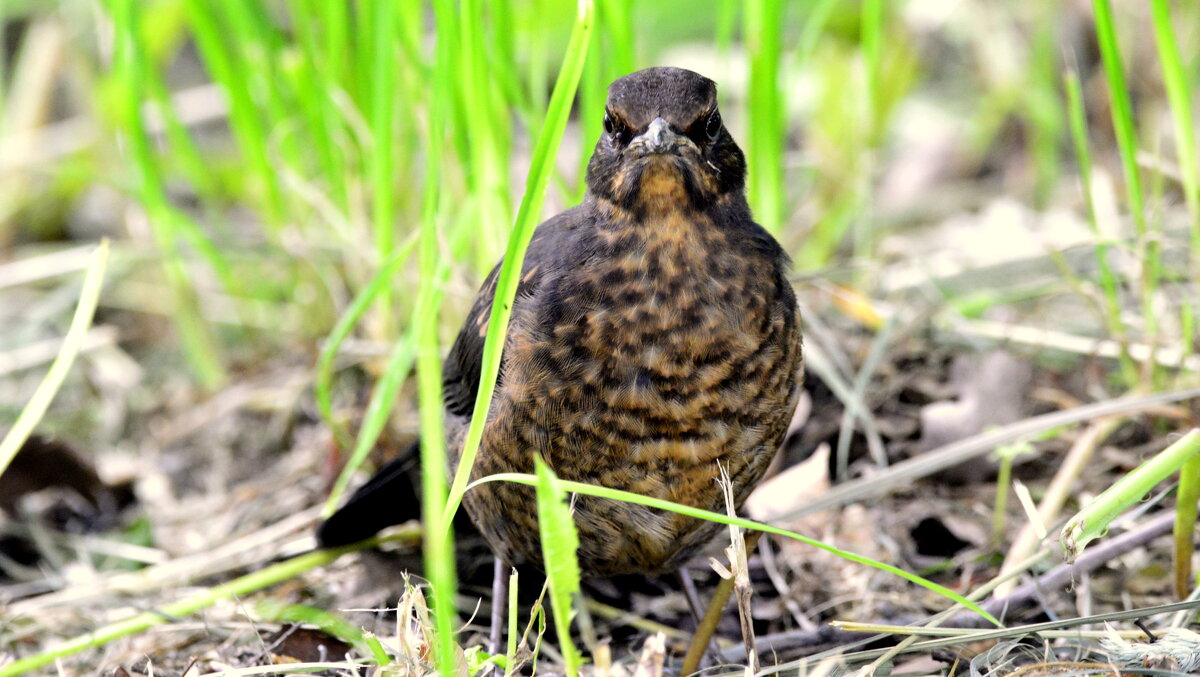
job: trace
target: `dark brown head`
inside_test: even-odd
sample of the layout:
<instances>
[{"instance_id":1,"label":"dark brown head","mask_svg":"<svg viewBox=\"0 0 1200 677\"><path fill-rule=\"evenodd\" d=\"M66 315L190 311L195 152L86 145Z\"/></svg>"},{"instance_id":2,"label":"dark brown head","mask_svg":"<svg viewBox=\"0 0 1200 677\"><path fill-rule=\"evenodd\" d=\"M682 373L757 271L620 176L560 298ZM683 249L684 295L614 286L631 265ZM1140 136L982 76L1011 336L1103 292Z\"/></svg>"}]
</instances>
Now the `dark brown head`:
<instances>
[{"instance_id":1,"label":"dark brown head","mask_svg":"<svg viewBox=\"0 0 1200 677\"><path fill-rule=\"evenodd\" d=\"M661 67L641 70L615 80L610 86L603 131L588 165L587 182L590 193L640 214L672 209L688 208L702 210L714 204L724 195L734 193L740 196L744 186L745 164L743 155L723 124L717 106L715 82L698 74L680 68Z\"/></svg>"}]
</instances>

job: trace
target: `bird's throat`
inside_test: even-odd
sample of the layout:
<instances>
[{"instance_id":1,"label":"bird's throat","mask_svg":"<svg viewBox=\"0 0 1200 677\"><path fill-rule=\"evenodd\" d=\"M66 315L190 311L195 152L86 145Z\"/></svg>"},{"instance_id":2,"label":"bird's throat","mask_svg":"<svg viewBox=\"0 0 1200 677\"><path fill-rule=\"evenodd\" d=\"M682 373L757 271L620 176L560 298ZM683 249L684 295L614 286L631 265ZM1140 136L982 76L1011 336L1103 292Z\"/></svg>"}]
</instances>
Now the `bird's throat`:
<instances>
[{"instance_id":1,"label":"bird's throat","mask_svg":"<svg viewBox=\"0 0 1200 677\"><path fill-rule=\"evenodd\" d=\"M677 211L683 206L689 205L690 201L685 184L685 178L672 155L651 156L642 172L634 203L635 210L645 216L661 216L673 211Z\"/></svg>"}]
</instances>

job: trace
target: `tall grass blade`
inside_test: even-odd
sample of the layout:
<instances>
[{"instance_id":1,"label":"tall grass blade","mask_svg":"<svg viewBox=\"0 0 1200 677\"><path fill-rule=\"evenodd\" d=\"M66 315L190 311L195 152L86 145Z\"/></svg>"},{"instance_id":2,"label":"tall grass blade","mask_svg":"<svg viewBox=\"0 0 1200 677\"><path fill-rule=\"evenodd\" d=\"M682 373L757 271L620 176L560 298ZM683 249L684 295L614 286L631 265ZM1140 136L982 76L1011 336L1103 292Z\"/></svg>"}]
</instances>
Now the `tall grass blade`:
<instances>
[{"instance_id":1,"label":"tall grass blade","mask_svg":"<svg viewBox=\"0 0 1200 677\"><path fill-rule=\"evenodd\" d=\"M801 63L807 62L815 51L828 23L829 19L840 0L816 0L807 11L800 36L795 45L795 58Z\"/></svg>"},{"instance_id":2,"label":"tall grass blade","mask_svg":"<svg viewBox=\"0 0 1200 677\"><path fill-rule=\"evenodd\" d=\"M1030 63L1031 71L1028 77L1028 85L1024 94L1025 114L1030 129L1029 150L1035 172L1034 199L1039 208L1044 208L1060 181L1062 157L1061 144L1065 135L1066 118L1059 89L1059 60L1060 46L1057 30L1056 13L1060 8L1050 3L1046 3L1039 22L1041 25L1035 37Z\"/></svg>"},{"instance_id":3,"label":"tall grass blade","mask_svg":"<svg viewBox=\"0 0 1200 677\"><path fill-rule=\"evenodd\" d=\"M349 336L367 310L386 287L391 285L393 276L406 262L418 240L413 239L398 248L391 258L356 296L349 307L340 318L323 345L315 368L314 393L319 411L332 432L338 447L343 449L349 446L349 436L343 424L335 418L332 407L333 363L343 343ZM324 512L325 516L332 514L352 476L362 462L357 463L347 462L327 499ZM412 358L404 356L410 352L407 338L398 342L394 349L391 363L396 365L394 369L406 372ZM381 400L388 395L392 388L383 388L382 383L377 386L377 392L381 392ZM364 446L360 457L364 459L370 447ZM393 371L390 367L385 370L385 374ZM401 351L397 359L396 348Z\"/></svg>"},{"instance_id":4,"label":"tall grass blade","mask_svg":"<svg viewBox=\"0 0 1200 677\"><path fill-rule=\"evenodd\" d=\"M419 243L420 288L412 325L412 333L416 349L422 478L422 505L425 569L433 594L435 664L442 675L455 674L457 659L454 633L457 627L457 584L452 514L446 513L448 465L443 415L442 362L439 348L438 321L444 283L449 270L439 251L439 228L444 204L441 186L444 175L442 148L446 131L445 121L453 103L453 90L446 84L434 90L427 128L426 160ZM435 79L442 81L454 80L456 63L452 43L441 39L449 5L443 4L438 24L439 35L434 66Z\"/></svg>"},{"instance_id":5,"label":"tall grass blade","mask_svg":"<svg viewBox=\"0 0 1200 677\"><path fill-rule=\"evenodd\" d=\"M1136 228L1139 256L1142 266L1141 290L1142 294L1142 314L1149 342L1153 343L1157 333L1157 321L1151 306L1161 273L1158 237L1148 236L1143 187L1136 157L1137 143L1130 93L1126 83L1110 0L1093 0L1097 36L1110 97L1113 124L1121 159L1129 208ZM1146 367L1153 365L1151 360Z\"/></svg>"},{"instance_id":6,"label":"tall grass blade","mask_svg":"<svg viewBox=\"0 0 1200 677\"><path fill-rule=\"evenodd\" d=\"M392 0L372 0L370 7L373 46L371 123L372 139L368 156L369 160L372 203L372 223L376 260L381 264L391 257L395 240L394 189L394 126L396 90L395 81L395 61L393 47L394 9L396 5ZM389 288L383 288L378 296L380 338L390 338L390 319L392 312Z\"/></svg>"},{"instance_id":7,"label":"tall grass blade","mask_svg":"<svg viewBox=\"0 0 1200 677\"><path fill-rule=\"evenodd\" d=\"M1137 382L1137 371L1128 349L1129 342L1125 326L1120 317L1121 311L1117 279L1109 260L1110 241L1107 234L1101 232L1095 205L1092 176L1092 162L1087 127L1086 112L1080 80L1076 71L1070 69L1064 73L1064 84L1067 95L1067 110L1088 216L1088 222L1096 239L1095 252L1099 274L1100 287L1103 295L1102 317L1108 331L1121 347L1119 362L1126 383L1132 386Z\"/></svg>"},{"instance_id":8,"label":"tall grass blade","mask_svg":"<svg viewBox=\"0 0 1200 677\"><path fill-rule=\"evenodd\" d=\"M579 652L570 638L571 621L574 615L574 605L580 593L580 572L577 556L579 541L571 510L567 504L567 495L558 479L542 457L534 452L536 475L536 499L538 510L539 530L554 620L559 640L559 648L564 658L564 668L568 677L576 677L581 663Z\"/></svg>"},{"instance_id":9,"label":"tall grass blade","mask_svg":"<svg viewBox=\"0 0 1200 677\"><path fill-rule=\"evenodd\" d=\"M1192 86L1177 43L1168 0L1151 0L1153 25L1165 87L1172 113L1177 154L1185 199L1192 219L1193 255L1200 257L1200 168L1197 163L1195 123L1192 107Z\"/></svg>"},{"instance_id":10,"label":"tall grass blade","mask_svg":"<svg viewBox=\"0 0 1200 677\"><path fill-rule=\"evenodd\" d=\"M193 35L203 60L214 82L220 85L228 98L230 125L249 166L248 175L258 183L265 195L265 214L268 225L276 229L282 226L284 218L283 195L267 147L267 130L259 115L247 76L251 70L242 61L236 44L226 40L226 29L222 27L217 7L208 0L186 0Z\"/></svg>"},{"instance_id":11,"label":"tall grass blade","mask_svg":"<svg viewBox=\"0 0 1200 677\"><path fill-rule=\"evenodd\" d=\"M1173 530L1174 550L1173 564L1175 593L1177 598L1184 599L1189 595L1193 583L1192 576L1192 560L1195 549L1194 538L1200 498L1200 454L1185 462L1180 469L1180 483L1177 491L1176 512L1176 519Z\"/></svg>"},{"instance_id":12,"label":"tall grass blade","mask_svg":"<svg viewBox=\"0 0 1200 677\"><path fill-rule=\"evenodd\" d=\"M333 102L334 93L342 88L333 74L333 65L340 56L323 51L323 32L331 32L343 22L347 5L340 3L324 3L319 0L289 0L289 13L296 30L296 40L300 55L300 63L294 70L296 93L307 132L316 150L318 172L331 192L333 203L343 215L350 210L347 182L346 151L340 141L344 134L343 123Z\"/></svg>"},{"instance_id":13,"label":"tall grass blade","mask_svg":"<svg viewBox=\"0 0 1200 677\"><path fill-rule=\"evenodd\" d=\"M1177 44L1168 0L1151 0L1153 23L1166 92L1171 108L1176 150L1184 196L1191 219L1191 252L1189 270L1190 280L1200 280L1200 164L1197 159L1197 150L1195 134L1195 119L1192 108L1193 94L1192 84ZM1181 303L1181 324L1189 325L1200 302L1194 295ZM1189 351L1194 343L1185 339L1195 334L1184 332L1184 343Z\"/></svg>"},{"instance_id":14,"label":"tall grass blade","mask_svg":"<svg viewBox=\"0 0 1200 677\"><path fill-rule=\"evenodd\" d=\"M744 4L744 39L749 55L748 155L747 193L756 218L769 232L778 233L784 221L783 154L786 134L785 105L779 79L782 45L783 2L779 0L750 0Z\"/></svg>"},{"instance_id":15,"label":"tall grass blade","mask_svg":"<svg viewBox=\"0 0 1200 677\"><path fill-rule=\"evenodd\" d=\"M395 342L382 375L376 383L363 416L363 421L355 441L353 449L333 487L323 509L324 517L332 514L349 484L355 470L360 467L377 441L387 423L388 418L407 375L413 366L415 349L411 333L403 335Z\"/></svg>"},{"instance_id":16,"label":"tall grass blade","mask_svg":"<svg viewBox=\"0 0 1200 677\"><path fill-rule=\"evenodd\" d=\"M467 115L456 128L467 137L469 153L468 178L476 221L475 268L480 271L489 270L493 265L510 218L507 154L510 125L506 107L499 96L497 84L491 73L492 68L485 52L484 3L479 0L464 0L456 11L461 53L455 80L460 83L459 96Z\"/></svg>"},{"instance_id":17,"label":"tall grass blade","mask_svg":"<svg viewBox=\"0 0 1200 677\"><path fill-rule=\"evenodd\" d=\"M871 128L875 130L881 117L880 102L882 84L881 79L883 68L882 58L883 54L884 24L885 6L883 0L864 0L862 7L860 42L866 73L868 121Z\"/></svg>"},{"instance_id":18,"label":"tall grass blade","mask_svg":"<svg viewBox=\"0 0 1200 677\"><path fill-rule=\"evenodd\" d=\"M137 195L145 210L150 229L162 254L164 275L176 301L174 319L181 339L184 355L196 376L206 388L213 389L225 380L226 376L215 341L200 313L180 247L181 240L187 240L213 263L218 275L232 284L232 276L223 258L189 218L171 205L167 197L166 188L142 115L145 58L140 32L138 4L129 0L113 0L109 6L118 35L113 69L120 91L120 121L128 139L133 162Z\"/></svg>"}]
</instances>

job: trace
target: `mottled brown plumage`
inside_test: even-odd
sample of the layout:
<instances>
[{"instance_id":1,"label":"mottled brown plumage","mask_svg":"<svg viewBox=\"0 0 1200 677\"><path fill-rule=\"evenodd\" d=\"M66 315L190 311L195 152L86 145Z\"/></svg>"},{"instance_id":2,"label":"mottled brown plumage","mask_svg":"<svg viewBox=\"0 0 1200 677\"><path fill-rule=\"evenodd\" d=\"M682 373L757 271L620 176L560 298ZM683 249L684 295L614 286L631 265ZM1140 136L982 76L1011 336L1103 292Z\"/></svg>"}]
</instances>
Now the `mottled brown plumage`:
<instances>
[{"instance_id":1,"label":"mottled brown plumage","mask_svg":"<svg viewBox=\"0 0 1200 677\"><path fill-rule=\"evenodd\" d=\"M717 113L715 83L690 71L655 67L623 77L610 85L605 127L588 167L588 190L582 204L540 224L528 249L490 414L472 478L503 472L533 472L532 454L540 454L561 478L618 488L711 510L724 511L719 465L730 474L739 506L762 475L783 437L796 402L802 365L799 321L793 292L786 279L787 259L777 242L753 221L744 196L744 159ZM575 504L582 570L589 575L662 572L679 566L714 536L717 525L625 503L580 496ZM487 483L466 494L465 508L497 554L510 563L541 560L532 489L508 483ZM478 387L483 343L498 267L485 282L448 357L444 374L449 448L460 450ZM379 492L388 484L373 480Z\"/></svg>"}]
</instances>

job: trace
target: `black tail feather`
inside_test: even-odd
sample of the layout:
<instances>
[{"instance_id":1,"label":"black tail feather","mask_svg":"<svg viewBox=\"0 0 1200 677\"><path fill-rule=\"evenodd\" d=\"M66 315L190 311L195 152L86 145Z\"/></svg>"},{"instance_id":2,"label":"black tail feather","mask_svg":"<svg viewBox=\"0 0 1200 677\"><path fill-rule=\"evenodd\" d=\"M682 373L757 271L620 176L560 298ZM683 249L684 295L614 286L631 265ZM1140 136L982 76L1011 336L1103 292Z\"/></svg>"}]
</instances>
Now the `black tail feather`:
<instances>
[{"instance_id":1,"label":"black tail feather","mask_svg":"<svg viewBox=\"0 0 1200 677\"><path fill-rule=\"evenodd\" d=\"M417 486L419 482L419 444L415 441L396 458L386 464L365 484L356 490L347 502L332 515L318 526L316 536L321 547L327 548L347 545L368 538L384 528L419 518L421 507Z\"/></svg>"}]
</instances>

